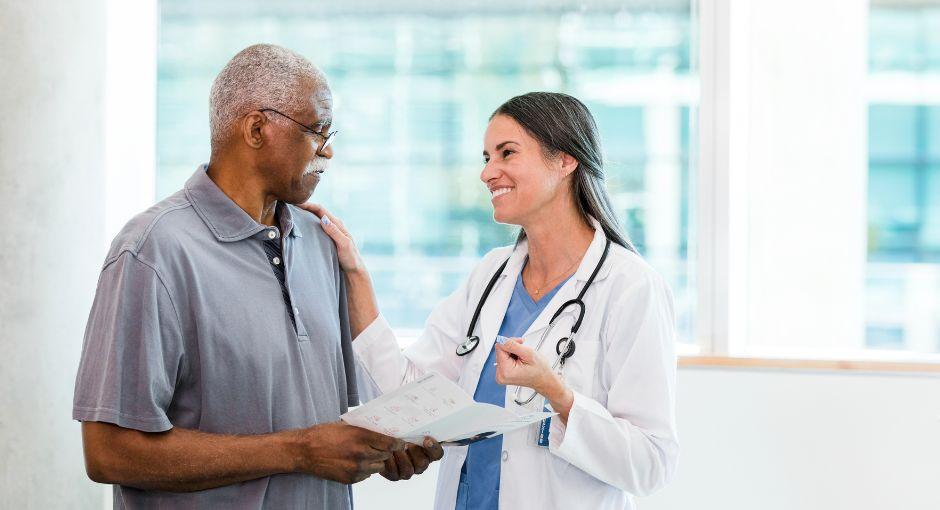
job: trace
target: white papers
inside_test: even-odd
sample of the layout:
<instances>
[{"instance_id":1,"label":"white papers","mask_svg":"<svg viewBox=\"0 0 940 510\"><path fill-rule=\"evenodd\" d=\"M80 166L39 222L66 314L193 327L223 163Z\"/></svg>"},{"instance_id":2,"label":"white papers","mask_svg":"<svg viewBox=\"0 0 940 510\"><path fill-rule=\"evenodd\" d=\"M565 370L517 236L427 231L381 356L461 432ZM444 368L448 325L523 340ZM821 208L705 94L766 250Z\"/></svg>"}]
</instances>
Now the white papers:
<instances>
[{"instance_id":1,"label":"white papers","mask_svg":"<svg viewBox=\"0 0 940 510\"><path fill-rule=\"evenodd\" d=\"M517 415L503 407L476 402L457 385L437 373L432 372L392 392L383 395L342 415L341 419L346 423L418 444L423 442L424 437L429 436L446 445L463 445L494 436L546 419L554 414L549 412L534 412Z\"/></svg>"}]
</instances>

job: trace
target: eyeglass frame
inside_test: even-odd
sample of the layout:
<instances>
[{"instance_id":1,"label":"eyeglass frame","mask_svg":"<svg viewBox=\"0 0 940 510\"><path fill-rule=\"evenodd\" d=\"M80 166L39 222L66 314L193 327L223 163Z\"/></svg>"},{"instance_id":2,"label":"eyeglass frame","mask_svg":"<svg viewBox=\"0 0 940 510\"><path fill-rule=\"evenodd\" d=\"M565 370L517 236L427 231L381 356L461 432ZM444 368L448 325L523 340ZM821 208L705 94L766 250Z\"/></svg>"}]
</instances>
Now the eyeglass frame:
<instances>
[{"instance_id":1,"label":"eyeglass frame","mask_svg":"<svg viewBox=\"0 0 940 510\"><path fill-rule=\"evenodd\" d=\"M296 120L284 113L272 108L260 108L258 112L272 112L282 116L293 122L302 128L304 132L314 135L322 139L322 141L315 152L320 155L332 142L339 130L335 130L324 135L310 127Z\"/></svg>"}]
</instances>

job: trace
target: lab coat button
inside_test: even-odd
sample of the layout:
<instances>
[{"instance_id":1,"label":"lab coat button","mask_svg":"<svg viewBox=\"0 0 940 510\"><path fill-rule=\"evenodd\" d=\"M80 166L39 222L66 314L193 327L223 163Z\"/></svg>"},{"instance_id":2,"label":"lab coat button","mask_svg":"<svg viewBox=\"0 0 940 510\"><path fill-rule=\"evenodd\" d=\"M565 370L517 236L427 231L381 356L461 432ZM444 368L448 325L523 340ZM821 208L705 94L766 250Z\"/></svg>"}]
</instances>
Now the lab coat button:
<instances>
[{"instance_id":1,"label":"lab coat button","mask_svg":"<svg viewBox=\"0 0 940 510\"><path fill-rule=\"evenodd\" d=\"M508 461L509 456L509 452L507 450L503 450L502 453L502 461L504 462Z\"/></svg>"}]
</instances>

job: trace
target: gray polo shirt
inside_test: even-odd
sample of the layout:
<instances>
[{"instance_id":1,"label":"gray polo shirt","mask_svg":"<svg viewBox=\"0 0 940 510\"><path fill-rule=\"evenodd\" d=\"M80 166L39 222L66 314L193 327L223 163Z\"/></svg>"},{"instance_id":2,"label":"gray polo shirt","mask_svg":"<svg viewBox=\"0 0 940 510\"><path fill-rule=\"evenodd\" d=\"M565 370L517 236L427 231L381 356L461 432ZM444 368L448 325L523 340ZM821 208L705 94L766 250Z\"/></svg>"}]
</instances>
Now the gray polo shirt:
<instances>
[{"instance_id":1,"label":"gray polo shirt","mask_svg":"<svg viewBox=\"0 0 940 510\"><path fill-rule=\"evenodd\" d=\"M103 267L87 325L74 396L73 418L82 421L99 421L148 432L165 431L175 427L230 434L260 434L305 427L334 420L358 401L344 287L334 247L314 215L290 205L278 204L279 229L258 224L233 202L208 177L202 165L180 191L132 219L113 242ZM270 509L302 508L331 509L352 508L350 486L302 474L283 474L196 493L164 493L114 486L114 508L207 508ZM268 239L281 240L286 291L285 295L262 244Z\"/></svg>"}]
</instances>

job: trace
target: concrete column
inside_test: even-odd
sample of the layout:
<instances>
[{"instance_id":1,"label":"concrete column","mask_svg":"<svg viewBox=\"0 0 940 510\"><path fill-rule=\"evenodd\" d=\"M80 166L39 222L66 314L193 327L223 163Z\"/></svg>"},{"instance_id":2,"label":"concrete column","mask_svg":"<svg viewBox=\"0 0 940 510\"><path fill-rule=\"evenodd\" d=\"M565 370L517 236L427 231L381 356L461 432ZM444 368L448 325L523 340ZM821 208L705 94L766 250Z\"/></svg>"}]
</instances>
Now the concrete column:
<instances>
[{"instance_id":1,"label":"concrete column","mask_svg":"<svg viewBox=\"0 0 940 510\"><path fill-rule=\"evenodd\" d=\"M105 184L103 126L103 89L105 73L105 0L76 2L0 0L0 102L4 111L0 129L0 218L4 227L0 240L0 492L3 508L101 508L104 491L85 477L79 425L71 420L71 400L83 333L105 249Z\"/></svg>"}]
</instances>

